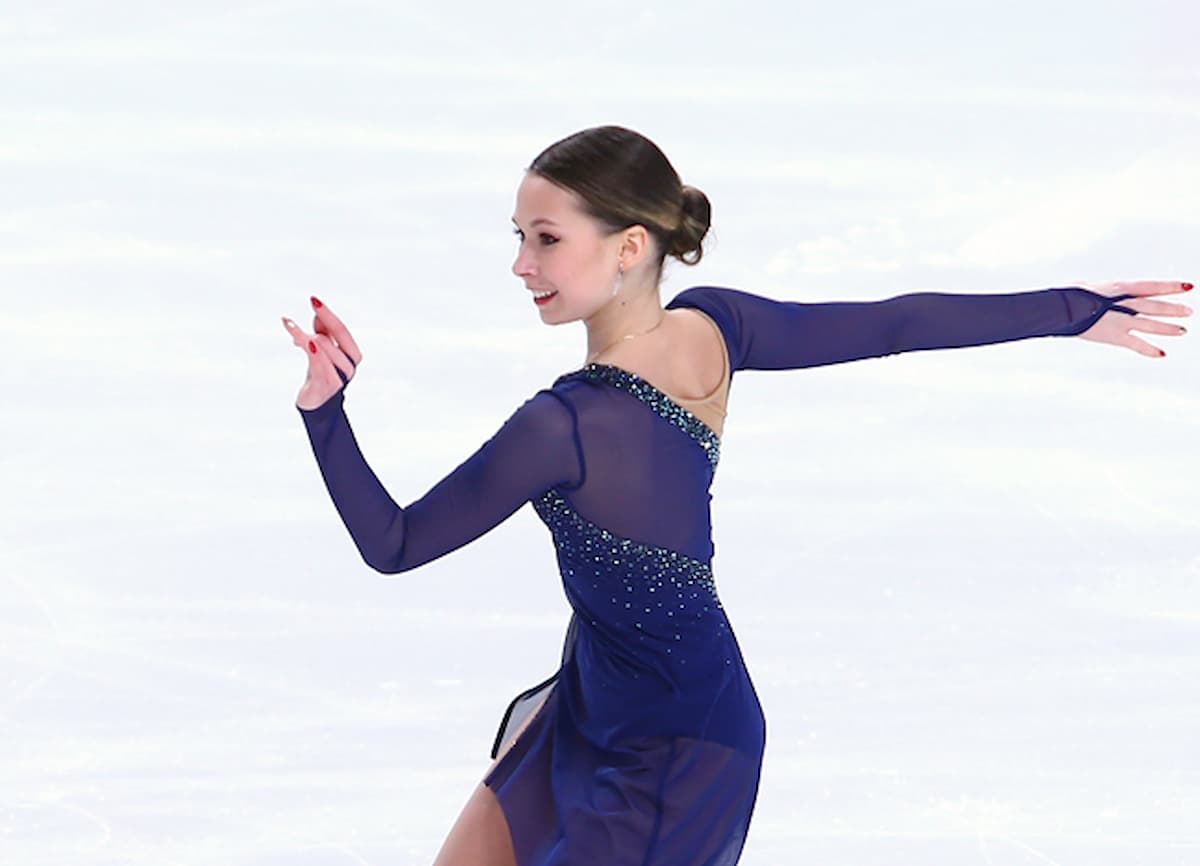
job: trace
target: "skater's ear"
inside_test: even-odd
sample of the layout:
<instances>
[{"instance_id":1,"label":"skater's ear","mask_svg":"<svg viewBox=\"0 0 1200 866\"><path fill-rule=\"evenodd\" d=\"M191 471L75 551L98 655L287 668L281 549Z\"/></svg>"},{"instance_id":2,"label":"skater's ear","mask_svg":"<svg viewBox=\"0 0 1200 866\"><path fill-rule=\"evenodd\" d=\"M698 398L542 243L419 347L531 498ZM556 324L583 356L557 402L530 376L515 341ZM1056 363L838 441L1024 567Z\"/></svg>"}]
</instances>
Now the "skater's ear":
<instances>
[{"instance_id":1,"label":"skater's ear","mask_svg":"<svg viewBox=\"0 0 1200 866\"><path fill-rule=\"evenodd\" d=\"M628 272L636 268L649 258L657 259L657 250L653 248L656 243L645 227L640 224L636 224L619 231L620 238L618 254L620 264L623 270Z\"/></svg>"}]
</instances>

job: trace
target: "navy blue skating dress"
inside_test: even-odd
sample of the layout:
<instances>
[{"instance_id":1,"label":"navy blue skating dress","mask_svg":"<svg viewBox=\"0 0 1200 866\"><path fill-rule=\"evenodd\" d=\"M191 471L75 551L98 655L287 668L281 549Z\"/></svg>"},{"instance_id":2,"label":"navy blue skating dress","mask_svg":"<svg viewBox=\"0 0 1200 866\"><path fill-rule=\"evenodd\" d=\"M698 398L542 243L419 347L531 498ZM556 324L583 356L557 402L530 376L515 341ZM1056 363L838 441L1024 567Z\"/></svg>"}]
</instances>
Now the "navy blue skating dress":
<instances>
[{"instance_id":1,"label":"navy blue skating dress","mask_svg":"<svg viewBox=\"0 0 1200 866\"><path fill-rule=\"evenodd\" d=\"M315 410L300 410L328 490L366 563L385 574L409 570L458 548L488 531L529 501L549 530L572 613L559 669L552 678L517 697L506 714L492 752L501 756L484 779L502 805L520 866L733 866L741 854L756 796L765 736L764 716L713 579L709 492L720 451L720 437L679 400L621 367L593 364L564 375L526 401L485 444L426 494L402 509L387 493L362 457L344 412L342 391ZM731 289L699 286L680 293L666 307L691 307L705 314L724 339L727 382L735 371L793 369L922 349L970 346L1039 336L1079 334L1123 298L1109 299L1077 287L1000 295L911 294L877 302L812 304L778 301Z\"/></svg>"}]
</instances>

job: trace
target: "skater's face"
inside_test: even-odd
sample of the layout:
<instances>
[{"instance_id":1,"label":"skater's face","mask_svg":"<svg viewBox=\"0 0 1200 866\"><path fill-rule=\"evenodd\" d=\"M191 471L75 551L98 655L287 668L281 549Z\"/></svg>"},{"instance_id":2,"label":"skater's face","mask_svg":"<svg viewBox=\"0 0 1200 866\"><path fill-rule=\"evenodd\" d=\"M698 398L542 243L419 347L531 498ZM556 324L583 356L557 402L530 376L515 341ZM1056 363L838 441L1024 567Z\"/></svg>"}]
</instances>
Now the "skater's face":
<instances>
[{"instance_id":1,"label":"skater's face","mask_svg":"<svg viewBox=\"0 0 1200 866\"><path fill-rule=\"evenodd\" d=\"M513 220L520 245L512 269L523 281L544 323L557 324L588 318L613 298L626 230L609 233L602 224L583 210L582 203L577 194L529 171L518 188Z\"/></svg>"}]
</instances>

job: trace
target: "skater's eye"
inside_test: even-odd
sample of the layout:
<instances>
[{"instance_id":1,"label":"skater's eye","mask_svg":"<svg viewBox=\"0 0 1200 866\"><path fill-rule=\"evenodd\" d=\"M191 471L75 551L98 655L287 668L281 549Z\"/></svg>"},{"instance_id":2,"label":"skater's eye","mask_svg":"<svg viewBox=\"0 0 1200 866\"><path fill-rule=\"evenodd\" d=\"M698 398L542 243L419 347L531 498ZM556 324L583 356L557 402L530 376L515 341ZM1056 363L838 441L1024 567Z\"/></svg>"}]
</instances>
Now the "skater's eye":
<instances>
[{"instance_id":1,"label":"skater's eye","mask_svg":"<svg viewBox=\"0 0 1200 866\"><path fill-rule=\"evenodd\" d=\"M538 239L542 246L550 246L556 243L560 240L557 236L543 232L538 235ZM514 228L513 233L523 242L525 238L524 232L518 228Z\"/></svg>"}]
</instances>

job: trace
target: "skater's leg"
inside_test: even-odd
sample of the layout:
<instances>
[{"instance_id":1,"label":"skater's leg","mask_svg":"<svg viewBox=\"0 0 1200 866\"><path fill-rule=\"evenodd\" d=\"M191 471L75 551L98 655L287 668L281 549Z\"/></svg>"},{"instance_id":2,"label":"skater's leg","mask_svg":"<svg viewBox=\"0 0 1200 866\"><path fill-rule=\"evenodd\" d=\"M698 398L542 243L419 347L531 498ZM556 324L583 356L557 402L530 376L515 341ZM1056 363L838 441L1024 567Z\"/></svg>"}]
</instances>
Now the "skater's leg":
<instances>
[{"instance_id":1,"label":"skater's leg","mask_svg":"<svg viewBox=\"0 0 1200 866\"><path fill-rule=\"evenodd\" d=\"M506 818L493 791L481 782L471 796L452 828L434 862L434 866L516 866L515 855ZM536 709L530 713L518 729L502 747L492 765L500 761L544 707L547 696L543 696Z\"/></svg>"},{"instance_id":2,"label":"skater's leg","mask_svg":"<svg viewBox=\"0 0 1200 866\"><path fill-rule=\"evenodd\" d=\"M434 862L434 866L516 866L515 856L507 822L495 794L486 785L479 783L451 830Z\"/></svg>"}]
</instances>

